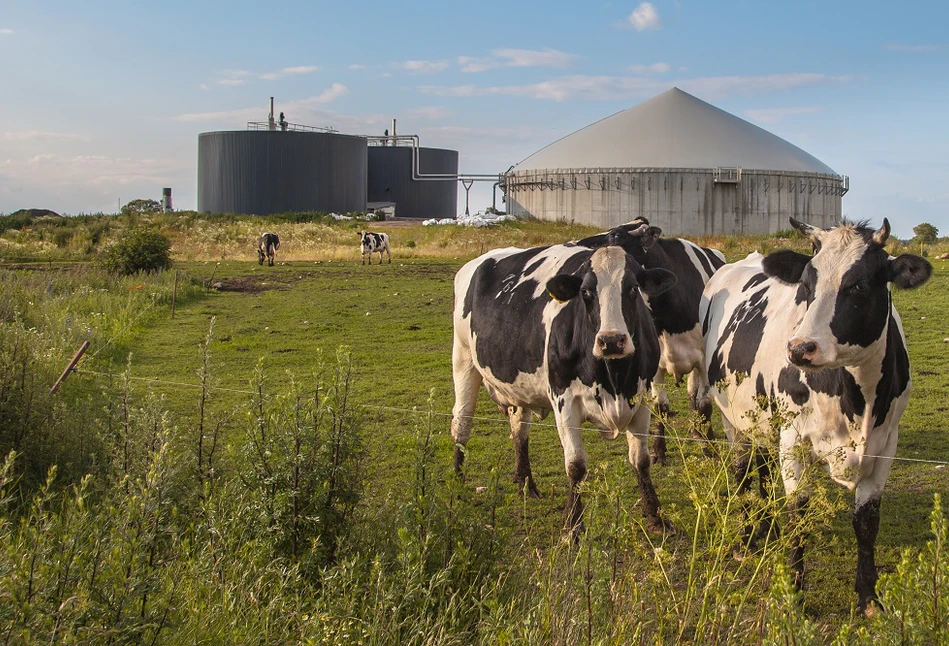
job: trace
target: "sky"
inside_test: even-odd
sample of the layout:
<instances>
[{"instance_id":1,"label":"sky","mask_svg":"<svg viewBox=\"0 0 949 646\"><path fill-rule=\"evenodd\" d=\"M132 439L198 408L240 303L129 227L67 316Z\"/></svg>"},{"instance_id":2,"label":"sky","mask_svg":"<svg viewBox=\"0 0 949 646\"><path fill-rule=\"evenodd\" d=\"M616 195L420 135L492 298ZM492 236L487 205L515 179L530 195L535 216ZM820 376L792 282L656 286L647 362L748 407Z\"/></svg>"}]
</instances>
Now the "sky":
<instances>
[{"instance_id":1,"label":"sky","mask_svg":"<svg viewBox=\"0 0 949 646\"><path fill-rule=\"evenodd\" d=\"M133 198L160 198L162 186L172 187L175 209L195 209L198 133L245 128L247 121L266 121L270 96L291 123L331 127L348 134L380 134L397 118L399 134L419 134L423 146L458 150L461 173L501 173L554 140L675 86L786 139L850 178L850 191L843 199L843 215L877 225L887 216L897 236L909 238L915 225L926 221L949 233L949 3L852 1L751 2L746 0L621 2L505 2L383 1L185 2L0 0L0 214L23 208L49 208L61 213L113 212ZM491 205L491 184L476 184L471 191L471 211ZM459 187L459 210L464 211L464 190Z\"/></svg>"}]
</instances>

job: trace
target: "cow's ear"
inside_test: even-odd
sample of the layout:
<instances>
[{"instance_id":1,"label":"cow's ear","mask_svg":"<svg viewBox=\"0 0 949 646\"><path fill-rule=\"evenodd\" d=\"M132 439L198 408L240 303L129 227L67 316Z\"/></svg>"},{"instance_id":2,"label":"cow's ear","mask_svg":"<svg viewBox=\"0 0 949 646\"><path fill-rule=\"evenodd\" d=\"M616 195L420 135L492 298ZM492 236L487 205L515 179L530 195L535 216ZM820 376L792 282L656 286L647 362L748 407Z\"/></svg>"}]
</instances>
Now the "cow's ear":
<instances>
[{"instance_id":1,"label":"cow's ear","mask_svg":"<svg viewBox=\"0 0 949 646\"><path fill-rule=\"evenodd\" d=\"M789 217L789 223L799 232L810 239L813 243L817 244L824 233L824 230L818 227L799 221L792 217Z\"/></svg>"},{"instance_id":2,"label":"cow's ear","mask_svg":"<svg viewBox=\"0 0 949 646\"><path fill-rule=\"evenodd\" d=\"M765 257L762 262L763 269L765 274L789 284L795 284L800 281L802 273L812 257L790 250L781 250L772 253Z\"/></svg>"},{"instance_id":3,"label":"cow's ear","mask_svg":"<svg viewBox=\"0 0 949 646\"><path fill-rule=\"evenodd\" d=\"M903 289L915 288L923 284L931 277L932 267L928 261L918 256L910 254L904 254L890 261L888 280Z\"/></svg>"},{"instance_id":4,"label":"cow's ear","mask_svg":"<svg viewBox=\"0 0 949 646\"><path fill-rule=\"evenodd\" d=\"M583 280L577 276L569 274L561 274L553 277L548 281L546 287L548 292L552 298L560 302L565 302L575 297L579 292Z\"/></svg>"},{"instance_id":5,"label":"cow's ear","mask_svg":"<svg viewBox=\"0 0 949 646\"><path fill-rule=\"evenodd\" d=\"M644 249L648 250L660 236L662 232L661 228L654 226L648 226L642 234L641 242Z\"/></svg>"},{"instance_id":6,"label":"cow's ear","mask_svg":"<svg viewBox=\"0 0 949 646\"><path fill-rule=\"evenodd\" d=\"M651 269L644 269L637 273L637 280L642 291L651 297L658 296L674 286L677 282L677 276L668 270L660 268L655 268Z\"/></svg>"}]
</instances>

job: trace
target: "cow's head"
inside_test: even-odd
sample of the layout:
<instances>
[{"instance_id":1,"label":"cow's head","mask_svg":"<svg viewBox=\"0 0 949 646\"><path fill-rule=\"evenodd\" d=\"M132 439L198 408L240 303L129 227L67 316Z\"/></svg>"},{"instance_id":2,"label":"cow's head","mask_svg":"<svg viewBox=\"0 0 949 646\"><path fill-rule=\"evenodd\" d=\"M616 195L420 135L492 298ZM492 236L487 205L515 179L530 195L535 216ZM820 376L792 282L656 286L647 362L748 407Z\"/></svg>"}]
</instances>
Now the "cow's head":
<instances>
[{"instance_id":1,"label":"cow's head","mask_svg":"<svg viewBox=\"0 0 949 646\"><path fill-rule=\"evenodd\" d=\"M645 269L621 247L612 245L596 249L574 274L559 274L548 281L546 287L551 296L564 303L580 295L594 332L593 356L604 359L615 359L631 355L635 350L632 334L641 316L650 317L640 291L650 296L656 296L676 284L676 276L665 269Z\"/></svg>"},{"instance_id":2,"label":"cow's head","mask_svg":"<svg viewBox=\"0 0 949 646\"><path fill-rule=\"evenodd\" d=\"M789 223L811 240L815 254L810 256L787 250L772 253L763 260L765 273L786 283L797 285L796 302L806 304L806 314L786 346L789 362L803 368L818 369L858 364L883 335L890 316L890 282L902 288L914 288L927 282L933 268L925 259L907 253L894 259L883 249L891 229L885 218L882 227L875 231L860 223L845 222L834 228L825 230L791 219Z\"/></svg>"},{"instance_id":3,"label":"cow's head","mask_svg":"<svg viewBox=\"0 0 949 646\"><path fill-rule=\"evenodd\" d=\"M359 236L361 244L365 244L366 242L367 232L365 231L360 231L356 234Z\"/></svg>"}]
</instances>

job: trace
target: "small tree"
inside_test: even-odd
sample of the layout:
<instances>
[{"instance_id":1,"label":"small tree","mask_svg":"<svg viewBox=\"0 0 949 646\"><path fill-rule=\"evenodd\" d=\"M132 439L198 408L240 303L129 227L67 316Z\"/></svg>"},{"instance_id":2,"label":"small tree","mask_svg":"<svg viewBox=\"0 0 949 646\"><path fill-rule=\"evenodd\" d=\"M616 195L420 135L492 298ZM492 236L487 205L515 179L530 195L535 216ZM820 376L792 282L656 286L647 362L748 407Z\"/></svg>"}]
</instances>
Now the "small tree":
<instances>
[{"instance_id":1,"label":"small tree","mask_svg":"<svg viewBox=\"0 0 949 646\"><path fill-rule=\"evenodd\" d=\"M924 223L917 224L913 229L915 239L920 243L920 254L923 255L923 249L924 245L932 245L937 241L938 235L938 229L930 223Z\"/></svg>"},{"instance_id":2,"label":"small tree","mask_svg":"<svg viewBox=\"0 0 949 646\"><path fill-rule=\"evenodd\" d=\"M172 263L170 256L170 241L165 235L155 229L144 227L137 227L127 231L112 245L106 249L98 259L98 263L110 272L124 275L128 275L143 271L150 272L169 268Z\"/></svg>"},{"instance_id":3,"label":"small tree","mask_svg":"<svg viewBox=\"0 0 949 646\"><path fill-rule=\"evenodd\" d=\"M160 203L153 199L136 199L129 202L121 208L121 215L144 214L156 214L162 212L162 207Z\"/></svg>"}]
</instances>

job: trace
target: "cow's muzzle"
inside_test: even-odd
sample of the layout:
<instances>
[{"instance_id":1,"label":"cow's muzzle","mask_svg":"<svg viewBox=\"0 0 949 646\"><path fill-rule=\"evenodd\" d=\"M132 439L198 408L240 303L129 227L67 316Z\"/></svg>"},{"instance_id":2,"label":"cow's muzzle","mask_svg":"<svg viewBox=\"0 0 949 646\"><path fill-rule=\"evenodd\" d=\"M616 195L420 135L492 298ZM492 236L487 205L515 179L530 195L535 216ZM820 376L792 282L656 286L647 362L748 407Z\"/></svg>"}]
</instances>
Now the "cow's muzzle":
<instances>
[{"instance_id":1,"label":"cow's muzzle","mask_svg":"<svg viewBox=\"0 0 949 646\"><path fill-rule=\"evenodd\" d=\"M606 359L622 358L633 353L633 346L632 341L628 334L617 332L607 332L597 335L594 351L595 356Z\"/></svg>"},{"instance_id":2,"label":"cow's muzzle","mask_svg":"<svg viewBox=\"0 0 949 646\"><path fill-rule=\"evenodd\" d=\"M799 339L790 339L787 345L787 353L789 361L793 364L799 367L814 367L815 363L821 355L819 346L816 342Z\"/></svg>"}]
</instances>

